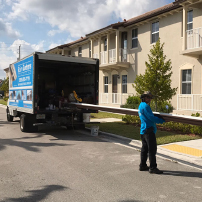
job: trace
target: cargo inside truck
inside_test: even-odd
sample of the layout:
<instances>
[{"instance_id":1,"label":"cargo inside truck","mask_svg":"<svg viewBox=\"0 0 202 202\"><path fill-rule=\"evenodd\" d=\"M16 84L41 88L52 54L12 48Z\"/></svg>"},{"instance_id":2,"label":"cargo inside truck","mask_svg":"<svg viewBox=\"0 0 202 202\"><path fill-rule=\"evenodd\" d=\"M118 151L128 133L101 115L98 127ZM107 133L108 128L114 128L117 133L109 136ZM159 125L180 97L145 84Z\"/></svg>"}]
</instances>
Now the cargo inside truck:
<instances>
[{"instance_id":1,"label":"cargo inside truck","mask_svg":"<svg viewBox=\"0 0 202 202\"><path fill-rule=\"evenodd\" d=\"M69 62L44 60L39 60L38 64L37 73L37 88L38 102L37 100L38 109L48 110L50 109L60 109L68 106L69 103L74 102L79 102L91 104L97 104L98 100L97 93L97 87L98 83L97 79L96 74L98 74L95 64L91 64L73 63Z\"/></svg>"}]
</instances>

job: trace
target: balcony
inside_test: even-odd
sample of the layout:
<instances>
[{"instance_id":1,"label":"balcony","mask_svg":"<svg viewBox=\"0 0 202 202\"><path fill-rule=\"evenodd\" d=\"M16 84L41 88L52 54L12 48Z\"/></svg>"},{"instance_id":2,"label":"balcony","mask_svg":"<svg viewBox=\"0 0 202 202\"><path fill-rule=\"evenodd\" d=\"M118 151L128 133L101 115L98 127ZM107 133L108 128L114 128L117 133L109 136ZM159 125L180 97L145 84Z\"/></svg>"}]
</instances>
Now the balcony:
<instances>
[{"instance_id":1,"label":"balcony","mask_svg":"<svg viewBox=\"0 0 202 202\"><path fill-rule=\"evenodd\" d=\"M118 60L117 59L116 53L116 49L112 49L108 51L108 55L106 50L100 53L100 69L109 69L110 67L115 69L124 68L129 68L129 63L130 65L128 58L128 50L126 49L121 49L121 48L119 49Z\"/></svg>"},{"instance_id":2,"label":"balcony","mask_svg":"<svg viewBox=\"0 0 202 202\"><path fill-rule=\"evenodd\" d=\"M190 30L187 30L186 34L187 38L187 48L184 52L183 50L183 55L193 56L194 57L200 57L198 56L202 55L202 27L194 29Z\"/></svg>"},{"instance_id":3,"label":"balcony","mask_svg":"<svg viewBox=\"0 0 202 202\"><path fill-rule=\"evenodd\" d=\"M125 104L127 99L129 96L133 96L133 94L131 93L127 94L117 93L100 93L99 102L99 104L117 104L121 105Z\"/></svg>"},{"instance_id":4,"label":"balcony","mask_svg":"<svg viewBox=\"0 0 202 202\"><path fill-rule=\"evenodd\" d=\"M96 54L93 54L93 58L98 59L99 59L99 57L98 53L94 53Z\"/></svg>"},{"instance_id":5,"label":"balcony","mask_svg":"<svg viewBox=\"0 0 202 202\"><path fill-rule=\"evenodd\" d=\"M177 110L186 110L193 111L202 112L202 94L180 94L178 95L177 96Z\"/></svg>"}]
</instances>

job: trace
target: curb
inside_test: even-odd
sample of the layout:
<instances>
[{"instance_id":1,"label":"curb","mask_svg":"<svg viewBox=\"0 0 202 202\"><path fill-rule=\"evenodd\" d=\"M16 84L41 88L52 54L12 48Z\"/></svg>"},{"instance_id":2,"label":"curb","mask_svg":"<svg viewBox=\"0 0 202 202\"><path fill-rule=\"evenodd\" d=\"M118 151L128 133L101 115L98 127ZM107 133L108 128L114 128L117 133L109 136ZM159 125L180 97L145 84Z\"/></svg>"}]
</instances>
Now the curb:
<instances>
[{"instance_id":1,"label":"curb","mask_svg":"<svg viewBox=\"0 0 202 202\"><path fill-rule=\"evenodd\" d=\"M6 109L8 107L6 105L0 104L0 108L1 107Z\"/></svg>"},{"instance_id":2,"label":"curb","mask_svg":"<svg viewBox=\"0 0 202 202\"><path fill-rule=\"evenodd\" d=\"M105 132L101 131L99 131L99 133L97 137L103 138L104 137L112 138L117 142L127 146L131 147L140 152L142 143L140 142L142 141L132 139L130 138L124 137L110 133ZM202 170L202 166L188 161L173 157L170 156L162 153L160 151L162 150L158 145L157 148L158 151L156 156L165 160L171 161L172 162L177 163L191 167L201 170ZM91 129L86 127L87 130L89 130Z\"/></svg>"}]
</instances>

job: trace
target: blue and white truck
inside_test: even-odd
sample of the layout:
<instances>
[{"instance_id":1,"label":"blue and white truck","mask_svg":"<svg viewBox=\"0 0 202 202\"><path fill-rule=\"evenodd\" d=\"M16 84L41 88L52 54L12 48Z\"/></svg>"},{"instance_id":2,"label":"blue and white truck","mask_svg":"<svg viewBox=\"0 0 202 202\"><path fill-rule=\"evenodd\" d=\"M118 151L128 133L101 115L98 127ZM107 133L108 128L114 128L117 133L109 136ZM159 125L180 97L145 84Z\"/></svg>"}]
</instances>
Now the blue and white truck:
<instances>
[{"instance_id":1,"label":"blue and white truck","mask_svg":"<svg viewBox=\"0 0 202 202\"><path fill-rule=\"evenodd\" d=\"M14 63L9 65L9 98L6 111L7 113L7 121L12 122L14 117L20 117L20 127L21 131L26 132L37 131L39 125L58 125L72 127L72 126L81 128L85 127L84 115L94 112L93 110L81 109L76 108L75 105L71 105L72 102L79 102L97 105L98 103L99 68L99 60L97 59L77 57L71 57L37 52L34 53Z\"/></svg>"}]
</instances>

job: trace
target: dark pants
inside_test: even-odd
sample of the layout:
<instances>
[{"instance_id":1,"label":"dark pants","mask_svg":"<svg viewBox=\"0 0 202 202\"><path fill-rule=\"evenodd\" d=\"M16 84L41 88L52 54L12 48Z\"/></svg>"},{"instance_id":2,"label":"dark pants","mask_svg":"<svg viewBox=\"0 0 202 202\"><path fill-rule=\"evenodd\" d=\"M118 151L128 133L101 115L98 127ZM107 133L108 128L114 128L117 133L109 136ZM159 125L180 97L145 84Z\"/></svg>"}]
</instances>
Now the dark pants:
<instances>
[{"instance_id":1,"label":"dark pants","mask_svg":"<svg viewBox=\"0 0 202 202\"><path fill-rule=\"evenodd\" d=\"M141 160L140 167L143 166L143 167L146 166L146 163L148 156L149 153L150 169L153 169L157 167L156 160L157 145L156 140L155 134L152 132L147 132L146 134L142 135L141 136L142 141L141 156Z\"/></svg>"}]
</instances>

